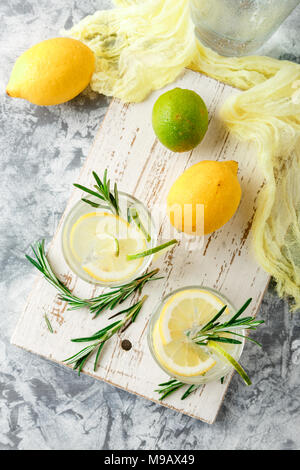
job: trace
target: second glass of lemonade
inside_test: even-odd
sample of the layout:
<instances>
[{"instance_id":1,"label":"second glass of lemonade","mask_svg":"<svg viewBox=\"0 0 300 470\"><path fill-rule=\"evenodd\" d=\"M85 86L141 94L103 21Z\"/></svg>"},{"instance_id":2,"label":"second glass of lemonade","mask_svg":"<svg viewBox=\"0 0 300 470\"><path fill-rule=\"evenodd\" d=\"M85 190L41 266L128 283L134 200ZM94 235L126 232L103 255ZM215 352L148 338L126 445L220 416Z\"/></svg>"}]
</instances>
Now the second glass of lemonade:
<instances>
[{"instance_id":1,"label":"second glass of lemonade","mask_svg":"<svg viewBox=\"0 0 300 470\"><path fill-rule=\"evenodd\" d=\"M128 261L126 255L133 255L155 247L157 235L153 220L150 213L143 203L127 193L119 192L119 215L115 215L104 203L98 207L94 207L81 200L73 207L67 216L62 231L62 249L64 257L71 270L88 283L111 287L123 285L135 279L145 271L151 262L152 256L144 257ZM90 195L87 199L93 202L100 202Z\"/></svg>"},{"instance_id":2,"label":"second glass of lemonade","mask_svg":"<svg viewBox=\"0 0 300 470\"><path fill-rule=\"evenodd\" d=\"M166 296L159 304L152 315L148 330L148 342L151 354L161 369L171 377L188 384L203 384L220 379L233 370L232 365L225 361L208 347L198 345L193 340L200 328L206 324L226 305L226 309L218 321L223 322L228 321L236 311L232 304L222 294L211 288L200 286L189 286L177 290ZM237 362L241 356L245 341L241 339L241 344L222 343L222 346ZM245 334L244 330L239 333Z\"/></svg>"}]
</instances>

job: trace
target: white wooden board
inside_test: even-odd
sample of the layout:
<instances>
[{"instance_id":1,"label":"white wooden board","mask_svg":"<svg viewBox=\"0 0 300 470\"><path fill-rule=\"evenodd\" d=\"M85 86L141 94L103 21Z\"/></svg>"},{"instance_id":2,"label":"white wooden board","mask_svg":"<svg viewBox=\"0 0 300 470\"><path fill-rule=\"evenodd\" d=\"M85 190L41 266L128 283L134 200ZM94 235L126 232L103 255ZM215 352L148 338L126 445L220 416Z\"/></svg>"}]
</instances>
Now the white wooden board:
<instances>
[{"instance_id":1,"label":"white wooden board","mask_svg":"<svg viewBox=\"0 0 300 470\"><path fill-rule=\"evenodd\" d=\"M88 186L92 184L92 169L101 175L106 167L111 178L117 181L119 189L132 194L144 202L151 209L159 204L164 209L167 194L174 181L188 167L204 159L219 160L236 160L239 164L239 176L243 193L241 204L235 216L220 230L205 238L202 246L200 239L197 249L191 244L184 242L157 260L152 266L160 268L165 278L145 287L144 293L149 294L149 298L135 323L121 335L111 339L104 349L101 361L97 371L93 372L93 360L89 361L85 367L86 373L128 391L157 402L157 395L154 391L158 383L167 378L151 357L147 344L147 324L154 307L162 296L182 286L203 284L219 290L238 307L249 297L254 298L249 313L256 313L270 277L257 264L251 251L250 230L255 210L257 196L262 186L262 178L257 167L255 147L240 143L228 133L218 116L220 106L228 96L239 91L192 71L186 71L176 82L154 93L144 103L129 105L113 100L77 182ZM91 334L107 324L108 312L93 321L87 310L67 311L67 305L59 300L56 291L39 275L12 338L13 344L51 360L59 362L77 352L80 345L71 343L70 339ZM166 149L156 140L151 123L151 113L154 102L162 92L176 86L193 89L202 96L208 107L210 118L209 129L202 143L190 153L174 154ZM228 376L223 384L216 382L204 386L186 400L181 402L179 392L168 397L162 404L178 411L210 423L214 422L230 380ZM95 287L80 280L68 268L64 261L61 249L61 228L66 215L81 196L80 190L70 188L71 197L49 250L49 258L56 272L76 294L85 298L99 294L103 289ZM124 351L120 346L121 338L129 339L134 347L129 351ZM50 334L43 319L44 312L48 315L56 333ZM159 233L169 226L168 220L165 216ZM129 300L131 304L136 301L136 297Z\"/></svg>"}]
</instances>

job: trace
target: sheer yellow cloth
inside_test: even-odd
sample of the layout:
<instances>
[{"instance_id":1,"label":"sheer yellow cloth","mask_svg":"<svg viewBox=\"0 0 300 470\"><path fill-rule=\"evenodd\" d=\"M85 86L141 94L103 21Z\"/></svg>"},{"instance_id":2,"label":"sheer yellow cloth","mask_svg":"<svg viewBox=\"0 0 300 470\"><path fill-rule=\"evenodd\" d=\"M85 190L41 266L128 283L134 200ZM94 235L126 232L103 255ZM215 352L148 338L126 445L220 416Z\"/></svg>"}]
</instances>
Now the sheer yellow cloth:
<instances>
[{"instance_id":1,"label":"sheer yellow cloth","mask_svg":"<svg viewBox=\"0 0 300 470\"><path fill-rule=\"evenodd\" d=\"M257 56L237 58L223 57L205 47L195 38L193 25L189 15L188 0L115 0L117 6L114 10L100 11L84 19L65 34L84 41L96 54L96 71L91 82L92 90L130 102L142 101L152 90L158 89L175 80L185 66L245 91L227 100L221 112L221 116L233 133L241 139L255 142L257 146L258 160L266 181L265 187L259 198L256 216L253 227L253 239L257 258L262 267L276 279L279 295L291 296L294 300L293 309L300 309L300 88L300 65L286 61Z\"/></svg>"}]
</instances>

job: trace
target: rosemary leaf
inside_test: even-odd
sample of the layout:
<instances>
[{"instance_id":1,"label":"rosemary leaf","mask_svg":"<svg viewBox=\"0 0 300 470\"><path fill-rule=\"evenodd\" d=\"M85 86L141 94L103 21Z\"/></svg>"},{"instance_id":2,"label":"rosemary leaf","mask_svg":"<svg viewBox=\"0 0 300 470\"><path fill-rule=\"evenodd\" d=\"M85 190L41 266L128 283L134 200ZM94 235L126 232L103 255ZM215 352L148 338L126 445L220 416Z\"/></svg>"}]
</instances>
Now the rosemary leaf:
<instances>
[{"instance_id":1,"label":"rosemary leaf","mask_svg":"<svg viewBox=\"0 0 300 470\"><path fill-rule=\"evenodd\" d=\"M203 327L201 329L202 333L203 332L210 328L211 325L215 324L216 320L221 316L226 309L227 307L225 304L218 313Z\"/></svg>"},{"instance_id":2,"label":"rosemary leaf","mask_svg":"<svg viewBox=\"0 0 300 470\"><path fill-rule=\"evenodd\" d=\"M100 199L104 201L105 199L105 198L101 196L98 192L95 191L85 187L79 184L75 183L74 182L74 187L75 187L83 191Z\"/></svg>"},{"instance_id":3,"label":"rosemary leaf","mask_svg":"<svg viewBox=\"0 0 300 470\"><path fill-rule=\"evenodd\" d=\"M81 200L86 203L90 205L94 208L99 208L100 206L100 204L98 204L90 200L83 198Z\"/></svg>"},{"instance_id":4,"label":"rosemary leaf","mask_svg":"<svg viewBox=\"0 0 300 470\"><path fill-rule=\"evenodd\" d=\"M246 309L248 307L252 300L252 298L249 298L244 304L238 311L231 319L230 322L234 322Z\"/></svg>"},{"instance_id":5,"label":"rosemary leaf","mask_svg":"<svg viewBox=\"0 0 300 470\"><path fill-rule=\"evenodd\" d=\"M200 385L192 384L185 392L182 396L181 399L182 400L186 399L189 395L198 389Z\"/></svg>"},{"instance_id":6,"label":"rosemary leaf","mask_svg":"<svg viewBox=\"0 0 300 470\"><path fill-rule=\"evenodd\" d=\"M51 333L53 334L54 332L51 324L49 319L47 315L45 313L44 317L47 327L50 332Z\"/></svg>"},{"instance_id":7,"label":"rosemary leaf","mask_svg":"<svg viewBox=\"0 0 300 470\"><path fill-rule=\"evenodd\" d=\"M149 233L147 231L142 223L137 210L134 206L132 206L128 208L127 213L127 217L129 224L132 220L136 225L140 230L141 230L145 237L148 243L149 242L151 241L151 237Z\"/></svg>"},{"instance_id":8,"label":"rosemary leaf","mask_svg":"<svg viewBox=\"0 0 300 470\"><path fill-rule=\"evenodd\" d=\"M99 358L105 343L103 342L104 343L100 343L100 344L97 351L96 357L94 363L94 371L98 370L97 369Z\"/></svg>"},{"instance_id":9,"label":"rosemary leaf","mask_svg":"<svg viewBox=\"0 0 300 470\"><path fill-rule=\"evenodd\" d=\"M157 386L166 386L174 383L178 381L175 379L171 379L170 381L162 383L161 383Z\"/></svg>"}]
</instances>

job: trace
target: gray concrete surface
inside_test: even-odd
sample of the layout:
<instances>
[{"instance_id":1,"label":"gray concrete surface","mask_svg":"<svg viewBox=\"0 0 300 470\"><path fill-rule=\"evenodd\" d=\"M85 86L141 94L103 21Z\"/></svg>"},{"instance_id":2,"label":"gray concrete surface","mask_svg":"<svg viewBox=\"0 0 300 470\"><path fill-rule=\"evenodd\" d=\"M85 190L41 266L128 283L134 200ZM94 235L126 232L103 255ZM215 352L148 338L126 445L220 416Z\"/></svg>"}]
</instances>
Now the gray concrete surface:
<instances>
[{"instance_id":1,"label":"gray concrete surface","mask_svg":"<svg viewBox=\"0 0 300 470\"><path fill-rule=\"evenodd\" d=\"M76 179L109 102L103 95L92 101L82 96L64 105L48 108L39 108L21 100L14 100L5 96L4 90L15 58L31 45L46 38L56 36L61 28L68 27L96 9L108 8L111 3L107 0L0 0L1 27L0 32L1 66L0 70L1 102L0 130L1 148L1 255L0 378L0 449L257 449L300 449L300 315L290 315L288 304L277 297L272 284L266 294L259 315L266 323L254 336L265 345L261 351L249 342L242 358L255 384L248 389L235 374L216 423L210 426L174 412L84 376L79 379L75 373L11 346L9 341L36 274L23 257L32 242L43 237L51 239L66 203L72 184ZM273 56L300 62L300 8L299 6L260 52Z\"/></svg>"}]
</instances>

